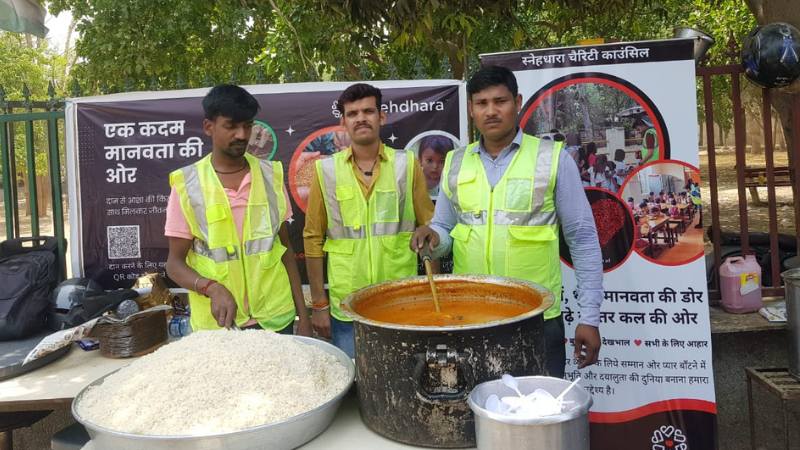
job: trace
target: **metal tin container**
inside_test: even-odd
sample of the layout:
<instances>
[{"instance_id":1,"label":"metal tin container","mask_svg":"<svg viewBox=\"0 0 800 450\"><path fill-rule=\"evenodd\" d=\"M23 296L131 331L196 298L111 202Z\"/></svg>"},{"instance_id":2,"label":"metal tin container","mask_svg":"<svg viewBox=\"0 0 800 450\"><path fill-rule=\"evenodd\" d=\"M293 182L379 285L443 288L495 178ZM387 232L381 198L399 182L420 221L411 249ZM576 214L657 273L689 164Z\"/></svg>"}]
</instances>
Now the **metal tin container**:
<instances>
[{"instance_id":1,"label":"metal tin container","mask_svg":"<svg viewBox=\"0 0 800 450\"><path fill-rule=\"evenodd\" d=\"M332 355L348 369L348 382L345 388L330 400L314 409L279 422L272 423L235 432L200 436L162 436L133 434L115 431L100 426L79 415L77 406L86 391L92 387L101 384L110 374L95 381L82 390L75 398L72 404L72 413L75 419L86 428L93 442L94 448L100 450L253 450L287 450L296 448L309 441L326 429L333 419L343 398L352 384L355 370L351 359L343 352L330 344L316 339L299 336L292 337L303 343L313 345Z\"/></svg>"},{"instance_id":2,"label":"metal tin container","mask_svg":"<svg viewBox=\"0 0 800 450\"><path fill-rule=\"evenodd\" d=\"M357 291L343 301L342 308L354 321L356 360L356 380L362 419L370 429L391 439L413 445L446 448L470 447L475 444L473 415L467 404L467 397L475 385L507 373L518 375L542 374L545 368L543 318L543 312L553 304L553 295L543 287L526 281L502 277L470 275L438 275L435 277L440 299L452 300L481 297L489 308L493 302L535 302L535 307L526 313L506 319L476 324L449 326L415 326L375 321L362 315L359 307L375 301L383 304L413 302L430 297L430 288L426 277L416 277L380 283Z\"/></svg>"},{"instance_id":3,"label":"metal tin container","mask_svg":"<svg viewBox=\"0 0 800 450\"><path fill-rule=\"evenodd\" d=\"M785 291L786 313L788 326L789 346L789 365L788 370L791 375L800 380L800 269L791 269L782 273L785 286Z\"/></svg>"},{"instance_id":4,"label":"metal tin container","mask_svg":"<svg viewBox=\"0 0 800 450\"><path fill-rule=\"evenodd\" d=\"M469 396L469 405L475 415L475 424L478 450L533 450L537 449L560 450L590 450L590 432L588 412L593 402L591 395L583 389L576 386L565 395L564 400L575 402L569 410L557 415L526 419L494 413L484 408L488 396L494 394L500 397L517 395L514 391L503 384L501 380L495 380L479 384ZM520 391L527 394L539 388L546 390L552 395L557 396L570 385L569 381L558 378L535 376L517 378Z\"/></svg>"},{"instance_id":5,"label":"metal tin container","mask_svg":"<svg viewBox=\"0 0 800 450\"><path fill-rule=\"evenodd\" d=\"M689 38L694 39L693 52L693 56L696 62L698 62L702 60L710 47L714 45L715 41L710 35L698 29L687 27L676 27L673 31L673 38Z\"/></svg>"}]
</instances>

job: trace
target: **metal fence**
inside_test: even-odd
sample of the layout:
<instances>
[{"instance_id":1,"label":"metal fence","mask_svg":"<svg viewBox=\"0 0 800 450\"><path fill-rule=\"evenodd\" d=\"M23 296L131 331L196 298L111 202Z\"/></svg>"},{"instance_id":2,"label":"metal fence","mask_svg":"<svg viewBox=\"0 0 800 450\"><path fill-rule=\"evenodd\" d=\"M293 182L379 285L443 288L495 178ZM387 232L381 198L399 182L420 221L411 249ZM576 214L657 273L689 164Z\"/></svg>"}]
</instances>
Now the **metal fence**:
<instances>
[{"instance_id":1,"label":"metal fence","mask_svg":"<svg viewBox=\"0 0 800 450\"><path fill-rule=\"evenodd\" d=\"M64 120L63 102L56 99L53 84L49 88L49 100L42 102L32 101L29 89L24 85L22 101L7 101L4 89L0 85L0 159L2 163L5 230L6 239L22 237L28 234L21 228L19 180L23 183L26 189L26 206L30 216L30 236L36 237L40 236L40 200L48 199L52 207L53 230L58 242L59 252L59 267L61 280L66 277L66 242L65 238L61 164L63 138L59 132ZM39 192L37 180L37 154L45 156L49 180L50 192ZM21 151L24 161L23 167L18 167L17 158ZM37 136L36 130L42 130L41 136ZM18 146L20 136L23 144Z\"/></svg>"},{"instance_id":2,"label":"metal fence","mask_svg":"<svg viewBox=\"0 0 800 450\"><path fill-rule=\"evenodd\" d=\"M753 202L758 203L757 188L762 187L767 189L768 227L767 233L769 250L766 254L769 271L764 283L763 294L767 296L782 296L784 292L780 275L787 258L780 256L793 256L781 250L781 241L787 241L779 235L776 188L780 186L791 186L793 199L798 199L798 188L794 180L798 180L797 163L800 159L800 98L792 104L793 134L787 141L792 143L787 150L788 167L776 167L775 160L776 153L773 132L773 92L768 89L761 89L761 127L763 132L764 166L754 164L746 153L746 141L747 131L745 110L742 97L742 78L743 70L740 65L723 65L710 67L699 67L697 72L698 80L703 86L703 106L705 117L704 135L708 157L709 188L712 222L710 236L713 247L713 268L718 271L723 254L722 247L724 239L720 216L721 215L718 176L718 148L715 143L714 122L715 107L712 94L712 80L716 77L727 77L730 81L730 99L732 104L738 215L738 241L742 254L753 254L749 216L752 210L748 202L747 191L750 190ZM800 246L800 203L793 201L794 239L794 253ZM720 281L718 276L711 276L710 294L712 299L720 299Z\"/></svg>"}]
</instances>

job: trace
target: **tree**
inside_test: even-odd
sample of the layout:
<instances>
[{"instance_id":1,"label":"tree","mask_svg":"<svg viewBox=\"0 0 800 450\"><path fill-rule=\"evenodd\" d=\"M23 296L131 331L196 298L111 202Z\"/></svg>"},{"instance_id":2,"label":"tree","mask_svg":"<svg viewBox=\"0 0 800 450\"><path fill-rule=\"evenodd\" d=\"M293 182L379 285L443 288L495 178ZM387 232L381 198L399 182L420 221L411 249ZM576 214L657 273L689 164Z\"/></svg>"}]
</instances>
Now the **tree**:
<instances>
[{"instance_id":1,"label":"tree","mask_svg":"<svg viewBox=\"0 0 800 450\"><path fill-rule=\"evenodd\" d=\"M254 80L260 68L267 81L279 81L289 75L294 81L321 78L362 78L362 73L379 78L397 74L402 77L451 75L460 79L476 62L477 53L575 43L575 39L600 35L626 39L664 37L669 34L669 24L676 17L658 3L642 0L636 14L623 27L616 15L620 7L599 6L600 2L566 2L567 8L553 2L527 2L508 0L493 2L465 1L394 2L329 0L324 2L304 0L225 0L216 2L132 0L122 3L111 0L53 0L48 4L52 13L70 9L81 36L76 45L77 54L84 60L75 67L75 75L90 84L87 89L96 91L103 83L116 90L146 87L155 80L166 86L174 86L180 76L189 85L200 85L208 81L228 81L232 73L242 79ZM685 16L683 2L670 0L674 10Z\"/></svg>"},{"instance_id":2,"label":"tree","mask_svg":"<svg viewBox=\"0 0 800 450\"><path fill-rule=\"evenodd\" d=\"M343 15L350 21L365 27L376 23L387 32L388 41L394 48L411 50L415 53L427 56L432 51L447 58L455 76L460 79L479 53L503 51L516 48L530 48L571 45L581 38L604 36L629 40L643 38L667 37L675 13L685 15L688 10L682 1L665 1L659 2L647 0L631 1L533 1L505 0L492 2L461 0L435 0L424 2L405 0L376 1L370 0L327 0L328 4L338 13ZM624 14L627 20L621 23L619 17Z\"/></svg>"},{"instance_id":3,"label":"tree","mask_svg":"<svg viewBox=\"0 0 800 450\"><path fill-rule=\"evenodd\" d=\"M675 24L685 24L711 30L719 42L725 42L730 32L740 33L742 11L748 11L738 0L717 0L712 6L703 0L572 0L547 1L500 0L492 3L474 0L432 0L425 2L406 0L221 0L216 2L132 0L121 3L111 0L51 0L48 5L52 13L70 9L81 35L75 48L82 61L75 67L75 74L91 92L106 84L114 91L148 87L154 81L165 87L179 86L178 79L195 86L234 79L253 81L380 78L449 77L462 78L477 66L477 54L517 49L572 45L581 38L602 37L612 40L651 39L669 37Z\"/></svg>"},{"instance_id":4,"label":"tree","mask_svg":"<svg viewBox=\"0 0 800 450\"><path fill-rule=\"evenodd\" d=\"M81 35L76 44L76 52L84 61L75 67L75 76L89 85L83 86L92 92L105 84L113 90L133 89L148 87L155 81L162 86L174 86L183 83L196 86L216 82L244 80L279 81L288 77L295 81L332 77L343 61L354 61L346 68L354 78L364 57L375 59L376 33L345 22L341 17L323 10L318 2L278 0L259 1L225 0L214 2L133 0L120 3L113 0L53 0L49 5L53 14L69 9L76 21L76 29Z\"/></svg>"},{"instance_id":5,"label":"tree","mask_svg":"<svg viewBox=\"0 0 800 450\"><path fill-rule=\"evenodd\" d=\"M35 98L46 99L48 83L51 79L60 81L64 60L52 52L43 45L34 45L33 40L29 43L22 34L0 31L0 83L6 91L7 100L22 100L23 83L27 85Z\"/></svg>"},{"instance_id":6,"label":"tree","mask_svg":"<svg viewBox=\"0 0 800 450\"><path fill-rule=\"evenodd\" d=\"M740 43L755 25L755 21L745 4L738 2L715 2L695 1L686 23L692 24L715 37L716 43L710 50L707 56L706 65L723 65L738 62L738 54L731 54L730 42ZM733 107L730 94L732 89L730 77L718 77L711 78L714 110L714 121L723 134L727 134L733 125ZM698 117L702 124L705 119L705 107L702 102L698 102ZM703 98L703 84L697 83L698 100ZM744 89L751 89L745 83Z\"/></svg>"},{"instance_id":7,"label":"tree","mask_svg":"<svg viewBox=\"0 0 800 450\"><path fill-rule=\"evenodd\" d=\"M5 93L5 101L24 101L24 91L27 86L31 101L48 101L48 88L51 80L57 88L63 85L63 78L65 63L65 58L48 49L44 40L39 40L35 43L16 33L0 32L0 81ZM36 175L41 177L48 174L48 142L46 125L40 122L35 122L33 127L34 135L34 148ZM12 140L15 150L16 179L27 185L27 172L25 145L25 129L18 123L13 129ZM44 206L50 192L39 192L39 204Z\"/></svg>"}]
</instances>

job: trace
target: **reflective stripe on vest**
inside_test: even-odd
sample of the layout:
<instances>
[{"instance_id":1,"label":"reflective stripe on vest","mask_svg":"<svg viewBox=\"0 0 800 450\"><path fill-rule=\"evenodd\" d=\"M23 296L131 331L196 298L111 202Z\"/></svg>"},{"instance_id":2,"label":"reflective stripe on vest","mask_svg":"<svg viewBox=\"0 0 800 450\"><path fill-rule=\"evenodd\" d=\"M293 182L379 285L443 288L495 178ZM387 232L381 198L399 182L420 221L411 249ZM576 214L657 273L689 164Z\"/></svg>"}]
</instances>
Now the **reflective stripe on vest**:
<instances>
[{"instance_id":1,"label":"reflective stripe on vest","mask_svg":"<svg viewBox=\"0 0 800 450\"><path fill-rule=\"evenodd\" d=\"M266 192L267 206L262 205L258 210L251 207L246 216L249 220L249 226L253 238L244 242L244 255L252 255L269 252L272 248L281 223L278 209L285 211L285 206L281 207L281 203L285 203L285 199L279 203L274 187L273 175L274 169L271 162L258 160L261 177ZM187 194L199 228L200 240L195 239L196 252L212 259L216 262L221 262L238 259L238 252L234 249L230 252L223 248L208 249L209 234L204 195L197 166L195 164L180 169L183 173ZM263 215L264 209L269 213L268 219ZM262 238L255 238L255 236L266 236ZM273 204L277 207L268 207Z\"/></svg>"},{"instance_id":2,"label":"reflective stripe on vest","mask_svg":"<svg viewBox=\"0 0 800 450\"><path fill-rule=\"evenodd\" d=\"M553 292L556 303L544 313L548 320L560 314L561 279L558 237L558 224L554 201L555 183L561 146L549 140L542 140L523 134L522 143L495 187L490 186L479 154L475 152L476 143L451 153L445 163L443 190L452 203L457 215L457 223L452 231L455 273L480 273L522 278L542 285Z\"/></svg>"},{"instance_id":3,"label":"reflective stripe on vest","mask_svg":"<svg viewBox=\"0 0 800 450\"><path fill-rule=\"evenodd\" d=\"M323 185L322 194L324 198L328 218L327 237L333 239L360 239L366 236L364 228L360 227L356 228L345 226L341 211L336 197L337 187L334 158L327 158L318 162L323 178Z\"/></svg>"},{"instance_id":4,"label":"reflective stripe on vest","mask_svg":"<svg viewBox=\"0 0 800 450\"><path fill-rule=\"evenodd\" d=\"M328 218L326 237L323 249L327 254L329 295L331 304L331 314L339 320L350 321L340 310L341 300L355 290L374 283L416 275L417 255L409 249L411 235L416 225L412 192L415 162L413 153L384 146L385 160L381 160L378 175L373 181L369 199L365 197L347 153L343 152L317 162L316 169Z\"/></svg>"}]
</instances>

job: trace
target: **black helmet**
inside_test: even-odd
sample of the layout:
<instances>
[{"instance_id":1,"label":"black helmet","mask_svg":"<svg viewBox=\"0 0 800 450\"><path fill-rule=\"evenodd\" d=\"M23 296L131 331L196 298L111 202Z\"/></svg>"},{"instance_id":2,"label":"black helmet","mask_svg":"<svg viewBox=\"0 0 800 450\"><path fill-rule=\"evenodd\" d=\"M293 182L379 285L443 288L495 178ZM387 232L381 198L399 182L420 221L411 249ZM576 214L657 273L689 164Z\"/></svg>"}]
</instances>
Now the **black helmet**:
<instances>
[{"instance_id":1,"label":"black helmet","mask_svg":"<svg viewBox=\"0 0 800 450\"><path fill-rule=\"evenodd\" d=\"M48 327L54 331L74 327L101 315L107 311L114 309L126 299L135 299L139 294L133 289L121 289L114 291L104 291L100 285L91 279L81 278L74 278L62 282L54 291L51 298L51 303L47 316Z\"/></svg>"},{"instance_id":2,"label":"black helmet","mask_svg":"<svg viewBox=\"0 0 800 450\"><path fill-rule=\"evenodd\" d=\"M754 82L766 88L775 88L789 85L800 76L800 31L789 23L776 22L762 27L756 27L744 41L742 52L742 63L747 77Z\"/></svg>"},{"instance_id":3,"label":"black helmet","mask_svg":"<svg viewBox=\"0 0 800 450\"><path fill-rule=\"evenodd\" d=\"M82 298L87 295L95 295L104 292L102 287L98 283L91 279L85 278L71 278L60 283L53 292L51 299L51 309L59 310L64 312L81 303Z\"/></svg>"}]
</instances>

